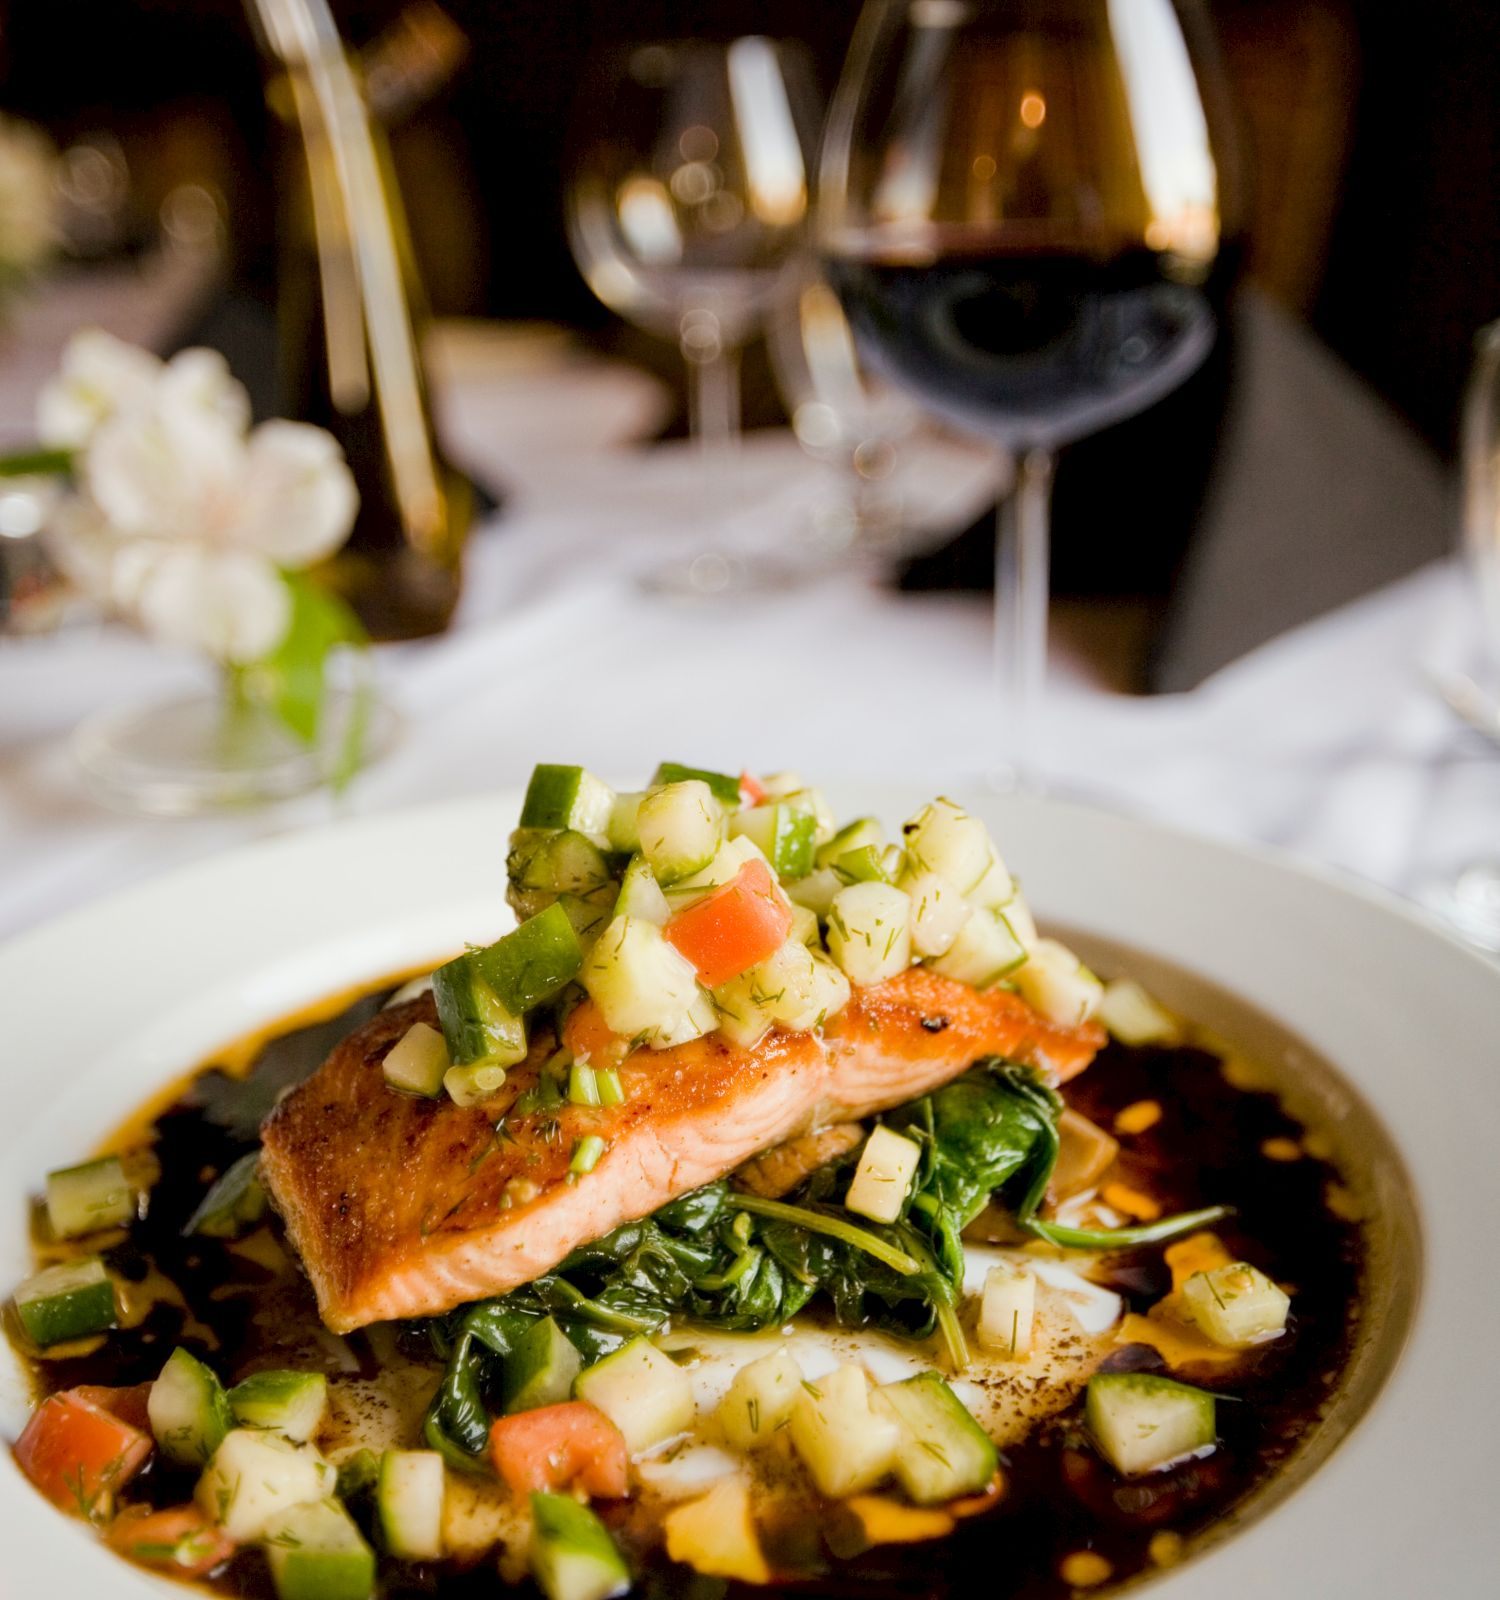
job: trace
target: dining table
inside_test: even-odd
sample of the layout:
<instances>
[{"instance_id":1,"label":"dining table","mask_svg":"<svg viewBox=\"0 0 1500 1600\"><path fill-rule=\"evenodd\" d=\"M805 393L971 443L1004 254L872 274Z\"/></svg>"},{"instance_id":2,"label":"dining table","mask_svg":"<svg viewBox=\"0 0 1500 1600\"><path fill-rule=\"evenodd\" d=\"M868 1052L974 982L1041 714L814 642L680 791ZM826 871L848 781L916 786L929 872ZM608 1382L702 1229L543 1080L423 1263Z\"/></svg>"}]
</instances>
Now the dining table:
<instances>
[{"instance_id":1,"label":"dining table","mask_svg":"<svg viewBox=\"0 0 1500 1600\"><path fill-rule=\"evenodd\" d=\"M70 753L69 734L92 711L200 685L206 669L114 624L84 615L43 636L0 637L0 939L124 887L265 835L523 783L536 761L578 762L625 784L643 780L658 759L853 780L916 776L937 791L980 787L1004 753L992 684L990 606L982 595L897 592L880 562L813 546L818 511L842 492L837 468L807 456L789 429L757 429L711 471L686 441L653 442L669 404L656 378L557 340L452 338L436 370L441 430L454 459L504 503L471 533L460 609L444 636L377 649L378 689L397 717L395 742L341 794L319 793L263 809L172 819L115 813L90 795ZM1376 503L1433 524L1446 489L1436 466L1394 482L1395 425L1372 406L1362 433L1329 399L1346 380L1323 353L1294 386L1298 403L1335 417L1310 424L1262 381L1246 403L1253 426L1231 452L1259 463L1257 484L1220 497L1183 582L1218 599L1219 619L1178 621L1182 688L1149 696L1123 692L1102 653L1109 608L1074 608L1055 630L1042 733L1044 771L1054 793L1281 852L1384 892L1423 901L1466 863L1500 852L1500 750L1456 719L1432 689L1433 674L1482 674L1487 651L1472 586L1442 527L1424 526L1415 561L1359 536ZM993 453L934 434L902 454L898 484L913 529L942 530L972 521L1005 485ZM1286 534L1289 455L1309 463L1320 518L1352 528L1363 593L1340 597L1338 582L1298 581L1299 548ZM734 552L781 580L690 600L646 592L640 576L662 559L709 548ZM1280 560L1291 607L1277 636L1245 650L1255 571ZM1315 452L1343 430L1344 466L1336 483ZM1271 313L1263 351L1291 335Z\"/></svg>"}]
</instances>

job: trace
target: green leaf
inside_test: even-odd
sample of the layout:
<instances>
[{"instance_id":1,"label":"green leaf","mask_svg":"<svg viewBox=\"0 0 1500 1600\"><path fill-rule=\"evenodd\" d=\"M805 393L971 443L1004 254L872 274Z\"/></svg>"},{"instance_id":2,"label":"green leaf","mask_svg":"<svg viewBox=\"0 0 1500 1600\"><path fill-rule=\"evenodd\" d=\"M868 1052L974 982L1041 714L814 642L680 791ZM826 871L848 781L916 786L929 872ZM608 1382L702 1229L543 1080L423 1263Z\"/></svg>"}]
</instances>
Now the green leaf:
<instances>
[{"instance_id":1,"label":"green leaf","mask_svg":"<svg viewBox=\"0 0 1500 1600\"><path fill-rule=\"evenodd\" d=\"M338 646L365 646L368 640L357 618L342 601L301 574L283 573L291 602L291 618L286 635L276 649L246 670L250 691L306 743L315 743L321 734L327 691L327 670L330 657Z\"/></svg>"},{"instance_id":2,"label":"green leaf","mask_svg":"<svg viewBox=\"0 0 1500 1600\"><path fill-rule=\"evenodd\" d=\"M75 454L71 449L36 448L0 456L0 478L32 476L57 476L70 474L74 468Z\"/></svg>"}]
</instances>

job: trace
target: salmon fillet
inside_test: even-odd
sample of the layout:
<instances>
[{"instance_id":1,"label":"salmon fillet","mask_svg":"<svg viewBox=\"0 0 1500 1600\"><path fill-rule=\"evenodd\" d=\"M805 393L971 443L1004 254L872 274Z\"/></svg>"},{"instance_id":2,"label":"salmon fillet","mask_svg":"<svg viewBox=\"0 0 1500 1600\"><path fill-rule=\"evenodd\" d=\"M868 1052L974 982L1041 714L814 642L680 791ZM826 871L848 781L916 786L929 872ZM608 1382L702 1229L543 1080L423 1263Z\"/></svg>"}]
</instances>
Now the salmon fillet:
<instances>
[{"instance_id":1,"label":"salmon fillet","mask_svg":"<svg viewBox=\"0 0 1500 1600\"><path fill-rule=\"evenodd\" d=\"M917 1097L991 1053L1031 1063L1059 1081L1083 1069L1104 1041L1100 1028L1052 1026L1012 993L987 993L915 968L885 983L860 990L822 1035L775 1030L751 1050L731 1046L716 1034L665 1051L636 1050L618 1068L626 1099L611 1109L575 1106L509 1115L557 1044L539 1032L529 1055L490 1101L471 1107L403 1095L386 1087L379 1066L386 1052L415 1021L437 1024L431 994L383 1012L339 1045L321 1067L278 1105L263 1127L262 1178L315 1289L324 1323L342 1333L375 1321L429 1315L518 1287L557 1265L572 1249L722 1176L761 1151L825 1124L858 1119ZM599 1060L613 1040L591 1002L574 1009L563 1030L566 1047ZM588 1133L603 1136L607 1150L591 1173L568 1182L573 1145Z\"/></svg>"}]
</instances>

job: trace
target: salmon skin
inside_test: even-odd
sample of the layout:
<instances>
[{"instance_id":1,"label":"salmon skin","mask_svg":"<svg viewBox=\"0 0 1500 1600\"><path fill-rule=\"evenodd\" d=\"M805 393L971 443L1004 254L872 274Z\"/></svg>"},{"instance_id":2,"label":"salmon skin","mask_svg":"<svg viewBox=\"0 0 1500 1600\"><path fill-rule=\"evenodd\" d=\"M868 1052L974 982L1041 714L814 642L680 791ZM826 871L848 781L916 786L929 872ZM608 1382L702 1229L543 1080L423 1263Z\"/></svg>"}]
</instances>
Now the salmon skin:
<instances>
[{"instance_id":1,"label":"salmon skin","mask_svg":"<svg viewBox=\"0 0 1500 1600\"><path fill-rule=\"evenodd\" d=\"M551 1111L514 1110L557 1044L539 1028L530 1053L489 1101L471 1107L401 1094L385 1084L380 1061L413 1023L438 1021L430 993L383 1012L340 1044L321 1067L277 1106L263 1126L262 1180L311 1279L325 1324L341 1333L381 1320L431 1315L523 1285L560 1263L574 1248L728 1173L753 1156L813 1128L860 1118L919 1097L990 1053L1031 1064L1058 1082L1084 1069L1105 1039L1098 1026L1056 1027L1008 991L981 992L914 967L883 984L855 989L850 1004L820 1034L774 1031L751 1050L732 1046L715 1034L666 1050L636 1049L618 1067L626 1097L614 1108L562 1105ZM597 1062L615 1041L590 1001L568 1016L562 1043ZM569 1178L575 1142L592 1133L606 1140L605 1152L589 1174Z\"/></svg>"}]
</instances>

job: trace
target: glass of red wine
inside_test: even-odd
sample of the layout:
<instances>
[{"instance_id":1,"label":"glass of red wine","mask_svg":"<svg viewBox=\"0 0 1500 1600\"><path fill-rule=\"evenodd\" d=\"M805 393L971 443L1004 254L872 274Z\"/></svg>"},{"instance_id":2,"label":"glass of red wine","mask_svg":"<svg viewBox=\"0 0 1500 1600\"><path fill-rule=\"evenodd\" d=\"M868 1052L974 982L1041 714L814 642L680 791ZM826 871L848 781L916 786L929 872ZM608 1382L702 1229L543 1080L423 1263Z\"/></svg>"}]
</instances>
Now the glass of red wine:
<instances>
[{"instance_id":1,"label":"glass of red wine","mask_svg":"<svg viewBox=\"0 0 1500 1600\"><path fill-rule=\"evenodd\" d=\"M816 238L824 266L870 366L947 421L996 441L1015 460L1015 486L996 518L995 667L1002 747L997 776L1008 784L1036 785L1042 773L1039 708L1047 650L1050 499L1056 453L1064 445L1147 408L1194 373L1216 341L1236 260L1237 223L1229 117L1207 24L1191 0L866 0L829 118L821 165ZM1149 507L1122 513L1119 537L1149 538Z\"/></svg>"}]
</instances>

